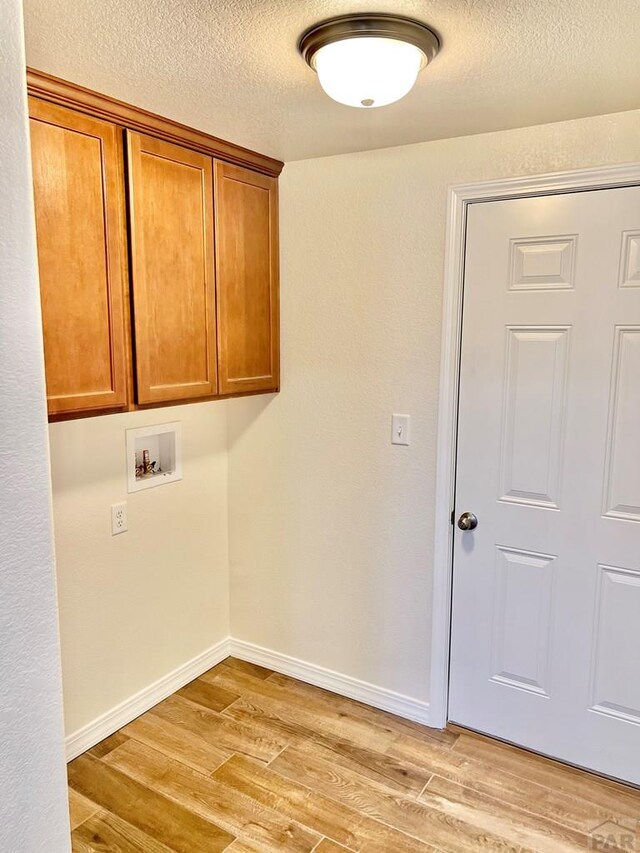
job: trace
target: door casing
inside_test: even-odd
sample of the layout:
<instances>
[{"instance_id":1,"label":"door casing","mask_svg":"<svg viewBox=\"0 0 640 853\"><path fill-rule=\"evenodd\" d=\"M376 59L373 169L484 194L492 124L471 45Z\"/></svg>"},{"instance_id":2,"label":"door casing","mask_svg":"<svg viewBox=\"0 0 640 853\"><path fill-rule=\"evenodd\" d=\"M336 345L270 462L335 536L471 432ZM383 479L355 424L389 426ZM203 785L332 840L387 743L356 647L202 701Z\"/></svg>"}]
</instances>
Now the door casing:
<instances>
[{"instance_id":1,"label":"door casing","mask_svg":"<svg viewBox=\"0 0 640 853\"><path fill-rule=\"evenodd\" d=\"M449 665L454 532L451 521L455 503L456 444L463 300L465 243L468 205L479 202L640 185L640 163L609 167L595 168L450 186L448 194L447 226L438 417L435 526L429 723L431 727L444 728L448 719Z\"/></svg>"}]
</instances>

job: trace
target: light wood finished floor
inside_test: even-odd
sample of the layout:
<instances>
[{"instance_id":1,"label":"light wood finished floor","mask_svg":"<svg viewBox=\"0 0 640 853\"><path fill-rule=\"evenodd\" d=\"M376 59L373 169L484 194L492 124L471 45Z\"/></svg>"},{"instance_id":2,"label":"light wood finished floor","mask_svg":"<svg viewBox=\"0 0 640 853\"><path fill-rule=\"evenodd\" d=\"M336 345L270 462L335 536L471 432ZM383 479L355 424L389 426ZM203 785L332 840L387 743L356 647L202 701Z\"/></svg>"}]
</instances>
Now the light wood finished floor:
<instances>
[{"instance_id":1,"label":"light wood finished floor","mask_svg":"<svg viewBox=\"0 0 640 853\"><path fill-rule=\"evenodd\" d=\"M231 657L68 765L74 853L147 851L151 853L279 853L286 850L310 853L426 853L430 851L513 851L640 850L640 833L634 838L640 813L640 792L492 741L465 733L433 731ZM598 832L608 844L589 833Z\"/></svg>"}]
</instances>

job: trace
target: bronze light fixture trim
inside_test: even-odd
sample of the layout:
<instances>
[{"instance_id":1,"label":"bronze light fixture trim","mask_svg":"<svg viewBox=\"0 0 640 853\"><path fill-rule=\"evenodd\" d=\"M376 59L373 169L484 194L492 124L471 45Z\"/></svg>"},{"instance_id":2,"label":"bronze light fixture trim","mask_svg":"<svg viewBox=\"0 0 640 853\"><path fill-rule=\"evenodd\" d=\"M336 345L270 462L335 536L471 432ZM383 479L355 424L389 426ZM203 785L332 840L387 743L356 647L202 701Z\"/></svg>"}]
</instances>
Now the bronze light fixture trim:
<instances>
[{"instance_id":1,"label":"bronze light fixture trim","mask_svg":"<svg viewBox=\"0 0 640 853\"><path fill-rule=\"evenodd\" d=\"M352 14L329 19L314 25L304 32L298 41L298 49L307 64L316 72L325 91L338 102L359 107L383 106L401 98L411 89L420 70L433 60L440 48L440 40L433 30L417 20L389 14Z\"/></svg>"}]
</instances>

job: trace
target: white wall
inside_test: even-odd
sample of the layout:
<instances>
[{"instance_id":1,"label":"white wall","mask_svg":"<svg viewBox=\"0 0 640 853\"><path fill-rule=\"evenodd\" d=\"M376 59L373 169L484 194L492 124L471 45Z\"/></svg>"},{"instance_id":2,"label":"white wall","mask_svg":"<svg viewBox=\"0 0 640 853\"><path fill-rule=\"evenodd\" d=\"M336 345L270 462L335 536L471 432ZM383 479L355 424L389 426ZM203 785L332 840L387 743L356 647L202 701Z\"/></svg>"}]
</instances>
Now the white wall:
<instances>
[{"instance_id":1,"label":"white wall","mask_svg":"<svg viewBox=\"0 0 640 853\"><path fill-rule=\"evenodd\" d=\"M53 559L41 324L27 130L21 1L7 0L2 5L2 53L0 81L0 343L0 811L0 850L30 853L61 853L70 849L64 765L59 651Z\"/></svg>"},{"instance_id":2,"label":"white wall","mask_svg":"<svg viewBox=\"0 0 640 853\"><path fill-rule=\"evenodd\" d=\"M55 532L64 686L65 724L68 736L225 638L229 632L227 474L227 423L225 402L212 402L56 423L50 426ZM127 495L125 456L125 429L177 420L182 423L183 480ZM110 505L125 500L128 505L128 532L111 536Z\"/></svg>"},{"instance_id":3,"label":"white wall","mask_svg":"<svg viewBox=\"0 0 640 853\"><path fill-rule=\"evenodd\" d=\"M424 701L428 700L436 429L447 185L455 183L640 160L640 111L603 117L288 164L281 179L282 323L283 390L277 398L236 400L229 403L230 542L232 635ZM410 448L390 447L391 412L411 413L413 440Z\"/></svg>"}]
</instances>

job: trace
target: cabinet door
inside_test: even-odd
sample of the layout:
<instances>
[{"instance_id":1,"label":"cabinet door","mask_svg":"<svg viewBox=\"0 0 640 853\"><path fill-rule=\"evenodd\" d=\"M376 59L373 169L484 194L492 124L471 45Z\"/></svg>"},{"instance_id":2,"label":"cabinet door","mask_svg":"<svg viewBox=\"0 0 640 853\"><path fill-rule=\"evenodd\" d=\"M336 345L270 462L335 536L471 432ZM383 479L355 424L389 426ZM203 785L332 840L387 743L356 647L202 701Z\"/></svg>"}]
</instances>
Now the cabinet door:
<instances>
[{"instance_id":1,"label":"cabinet door","mask_svg":"<svg viewBox=\"0 0 640 853\"><path fill-rule=\"evenodd\" d=\"M213 166L211 157L134 132L128 132L130 223L137 386L137 399L140 404L214 396L217 392L213 234Z\"/></svg>"},{"instance_id":2,"label":"cabinet door","mask_svg":"<svg viewBox=\"0 0 640 853\"><path fill-rule=\"evenodd\" d=\"M279 390L279 324L277 180L249 170L216 161L216 250L218 297L218 357L220 394Z\"/></svg>"},{"instance_id":3,"label":"cabinet door","mask_svg":"<svg viewBox=\"0 0 640 853\"><path fill-rule=\"evenodd\" d=\"M121 408L127 404L128 336L125 325L128 321L123 167L121 131L115 125L30 97L30 126L48 404L50 414Z\"/></svg>"}]
</instances>

